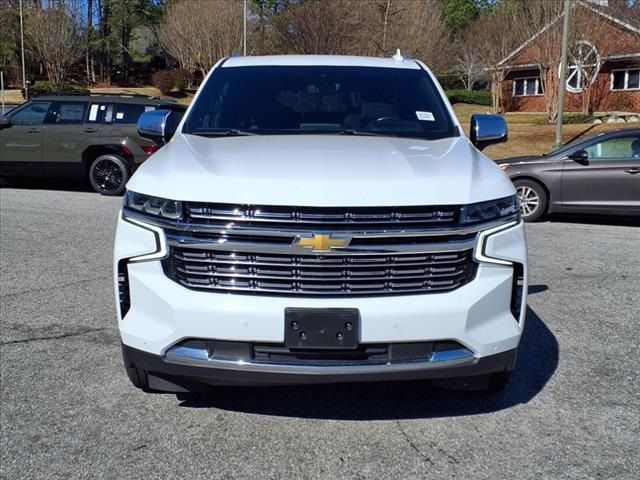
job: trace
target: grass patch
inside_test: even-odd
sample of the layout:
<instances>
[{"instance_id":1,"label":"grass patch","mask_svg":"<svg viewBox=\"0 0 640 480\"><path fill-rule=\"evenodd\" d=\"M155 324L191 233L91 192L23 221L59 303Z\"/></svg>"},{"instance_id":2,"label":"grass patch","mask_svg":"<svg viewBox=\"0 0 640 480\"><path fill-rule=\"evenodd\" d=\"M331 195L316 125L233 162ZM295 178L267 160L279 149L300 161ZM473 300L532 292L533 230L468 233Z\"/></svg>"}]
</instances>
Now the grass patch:
<instances>
[{"instance_id":1,"label":"grass patch","mask_svg":"<svg viewBox=\"0 0 640 480\"><path fill-rule=\"evenodd\" d=\"M483 152L492 159L498 159L516 156L533 155L539 155L554 150L555 125L539 125L509 124L509 139L506 143L489 146ZM570 124L563 127L563 144L582 138L586 136L620 128L621 124L602 124L596 125Z\"/></svg>"},{"instance_id":2,"label":"grass patch","mask_svg":"<svg viewBox=\"0 0 640 480\"><path fill-rule=\"evenodd\" d=\"M464 124L469 124L471 115L475 113L491 113L491 108L486 106L480 105L469 104L461 103L453 104L453 108L460 122Z\"/></svg>"},{"instance_id":3,"label":"grass patch","mask_svg":"<svg viewBox=\"0 0 640 480\"><path fill-rule=\"evenodd\" d=\"M507 113L505 117L509 130L509 140L505 143L487 147L483 152L492 159L499 159L516 156L537 155L550 152L554 149L555 130L556 126L547 122L546 113ZM639 124L602 124L596 125L592 124L593 117L583 115L579 113L570 113L563 116L564 120L563 135L563 144L576 140L585 136L601 132L638 125ZM455 104L453 107L467 134L469 133L470 116L474 113L491 113L481 105L461 104Z\"/></svg>"}]
</instances>

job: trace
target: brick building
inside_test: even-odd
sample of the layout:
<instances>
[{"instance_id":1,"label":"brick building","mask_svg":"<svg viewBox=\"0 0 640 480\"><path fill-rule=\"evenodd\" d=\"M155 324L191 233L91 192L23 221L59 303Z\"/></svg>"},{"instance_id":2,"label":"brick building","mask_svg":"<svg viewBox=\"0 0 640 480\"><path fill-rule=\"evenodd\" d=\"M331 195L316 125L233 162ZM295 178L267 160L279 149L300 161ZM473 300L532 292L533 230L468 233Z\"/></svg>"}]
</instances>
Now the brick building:
<instances>
[{"instance_id":1,"label":"brick building","mask_svg":"<svg viewBox=\"0 0 640 480\"><path fill-rule=\"evenodd\" d=\"M565 111L582 112L588 104L588 111L611 111L640 112L640 24L616 16L584 2L577 2L574 7L574 18L579 15L582 23L577 28L579 35L574 33L568 62L568 75L564 107ZM545 104L539 66L540 48L546 37L556 33L550 30L563 28L561 16L515 50L501 62L508 72L502 84L503 107L506 112L545 112ZM559 63L561 45L557 45L557 63L547 74L559 75ZM545 81L545 86L557 83Z\"/></svg>"}]
</instances>

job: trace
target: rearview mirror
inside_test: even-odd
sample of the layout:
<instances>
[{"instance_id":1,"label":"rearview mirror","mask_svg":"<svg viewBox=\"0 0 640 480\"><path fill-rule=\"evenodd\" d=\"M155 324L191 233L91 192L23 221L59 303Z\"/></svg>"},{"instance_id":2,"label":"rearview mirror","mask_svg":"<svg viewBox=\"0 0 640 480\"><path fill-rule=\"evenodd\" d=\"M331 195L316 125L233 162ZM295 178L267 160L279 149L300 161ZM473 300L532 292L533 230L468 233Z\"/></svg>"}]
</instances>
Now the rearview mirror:
<instances>
[{"instance_id":1,"label":"rearview mirror","mask_svg":"<svg viewBox=\"0 0 640 480\"><path fill-rule=\"evenodd\" d=\"M582 149L580 149L568 155L569 159L583 165L587 165L588 163L588 154L586 150Z\"/></svg>"},{"instance_id":2,"label":"rearview mirror","mask_svg":"<svg viewBox=\"0 0 640 480\"><path fill-rule=\"evenodd\" d=\"M168 110L156 110L143 113L138 120L137 126L138 134L142 137L151 140L160 145L163 145L169 141L175 132L179 123L181 116L179 113Z\"/></svg>"},{"instance_id":3,"label":"rearview mirror","mask_svg":"<svg viewBox=\"0 0 640 480\"><path fill-rule=\"evenodd\" d=\"M503 117L499 115L489 114L473 114L471 118L470 139L473 145L480 150L492 144L507 142L508 137L508 130L507 125Z\"/></svg>"},{"instance_id":4,"label":"rearview mirror","mask_svg":"<svg viewBox=\"0 0 640 480\"><path fill-rule=\"evenodd\" d=\"M4 117L0 117L0 129L2 129L7 128L11 126L11 121L9 117L3 116Z\"/></svg>"}]
</instances>

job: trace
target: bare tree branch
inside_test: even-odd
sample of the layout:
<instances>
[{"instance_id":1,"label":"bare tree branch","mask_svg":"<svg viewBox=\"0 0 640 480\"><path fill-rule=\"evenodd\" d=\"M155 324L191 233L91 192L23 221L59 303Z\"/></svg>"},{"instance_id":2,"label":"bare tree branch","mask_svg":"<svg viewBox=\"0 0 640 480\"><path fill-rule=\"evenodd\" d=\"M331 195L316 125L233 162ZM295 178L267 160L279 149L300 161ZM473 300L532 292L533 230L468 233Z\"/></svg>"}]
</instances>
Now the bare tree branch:
<instances>
[{"instance_id":1,"label":"bare tree branch","mask_svg":"<svg viewBox=\"0 0 640 480\"><path fill-rule=\"evenodd\" d=\"M63 86L67 71L78 58L80 53L82 36L79 25L79 12L68 2L51 2L49 9L39 9L32 12L25 26L26 43L33 54L44 66L49 80L53 88L58 90Z\"/></svg>"},{"instance_id":2,"label":"bare tree branch","mask_svg":"<svg viewBox=\"0 0 640 480\"><path fill-rule=\"evenodd\" d=\"M206 73L221 58L240 50L242 42L243 16L243 9L241 0L174 0L168 6L164 23L159 29L159 39L164 47L179 63L181 67L190 71L201 70Z\"/></svg>"}]
</instances>

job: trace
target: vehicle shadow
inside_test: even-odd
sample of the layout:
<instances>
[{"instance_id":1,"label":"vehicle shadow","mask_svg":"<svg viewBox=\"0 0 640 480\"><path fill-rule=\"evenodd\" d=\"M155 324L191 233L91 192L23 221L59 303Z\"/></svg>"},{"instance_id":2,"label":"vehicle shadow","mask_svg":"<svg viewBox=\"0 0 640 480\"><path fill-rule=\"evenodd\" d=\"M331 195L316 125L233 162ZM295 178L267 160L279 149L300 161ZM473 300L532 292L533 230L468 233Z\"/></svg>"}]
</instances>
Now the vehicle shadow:
<instances>
[{"instance_id":1,"label":"vehicle shadow","mask_svg":"<svg viewBox=\"0 0 640 480\"><path fill-rule=\"evenodd\" d=\"M559 347L556 338L543 321L532 309L528 307L524 337L518 355L518 363L510 384L501 392L493 394L439 389L421 381L351 384L275 387L216 387L208 393L179 395L180 406L188 408L213 408L254 414L318 419L349 420L387 420L446 417L490 413L528 402L540 392L553 375L558 365Z\"/></svg>"}]
</instances>

